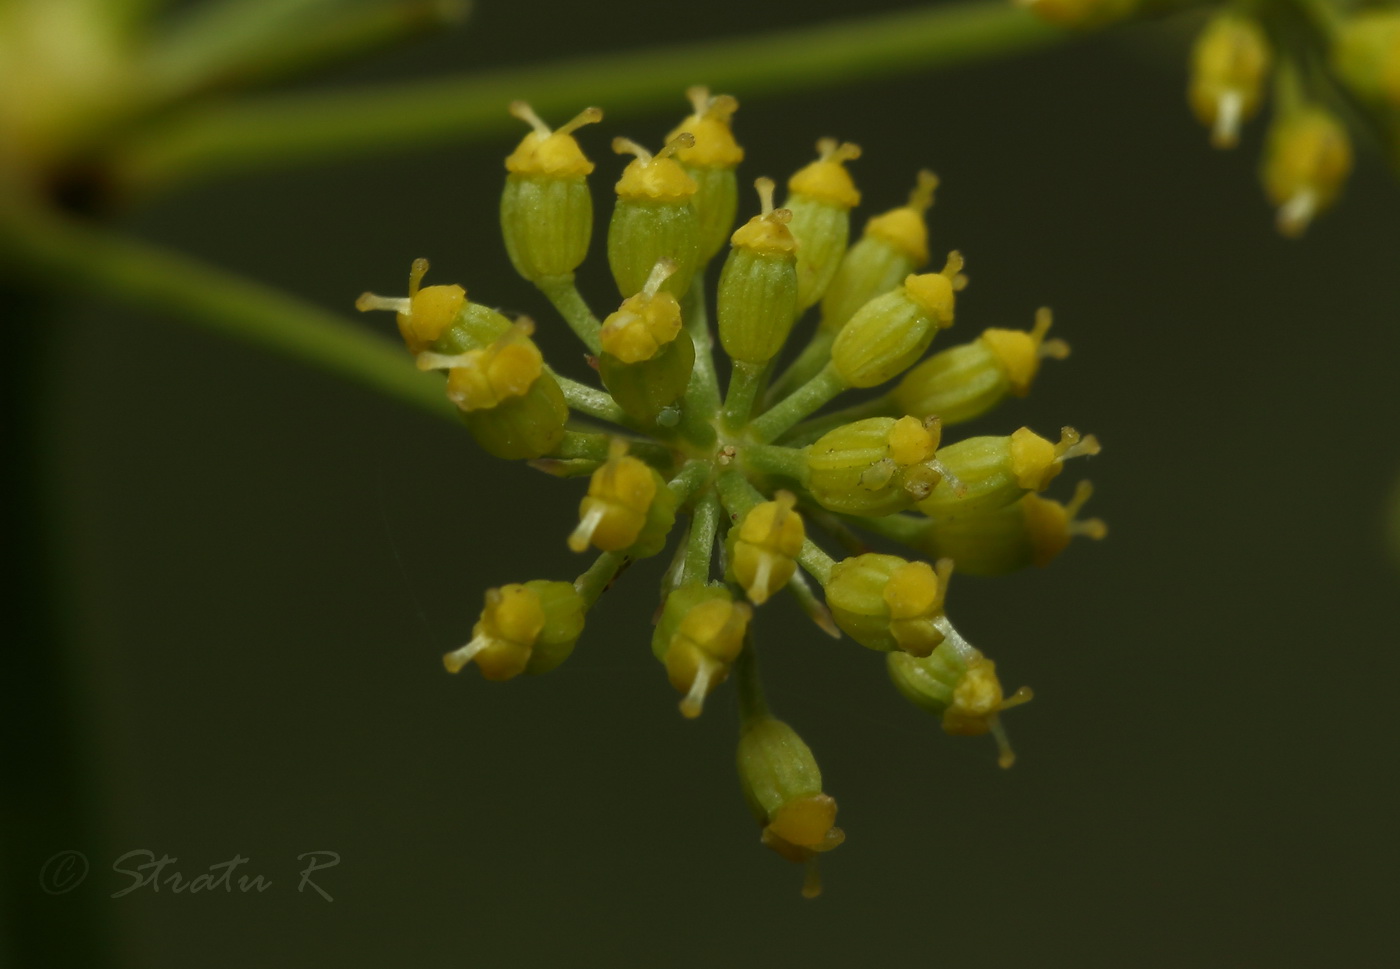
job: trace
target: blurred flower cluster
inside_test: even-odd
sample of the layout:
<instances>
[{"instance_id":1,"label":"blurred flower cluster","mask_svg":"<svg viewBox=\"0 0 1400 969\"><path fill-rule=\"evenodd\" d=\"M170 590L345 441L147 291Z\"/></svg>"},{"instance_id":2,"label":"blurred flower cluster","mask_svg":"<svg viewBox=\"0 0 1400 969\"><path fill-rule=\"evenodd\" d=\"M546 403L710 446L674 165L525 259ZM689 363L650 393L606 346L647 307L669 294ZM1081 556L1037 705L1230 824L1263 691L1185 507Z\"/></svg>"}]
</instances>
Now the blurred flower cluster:
<instances>
[{"instance_id":1,"label":"blurred flower cluster","mask_svg":"<svg viewBox=\"0 0 1400 969\"><path fill-rule=\"evenodd\" d=\"M1400 7L1394 3L1356 4L1339 0L1251 0L1220 5L1207 16L1190 52L1188 100L1194 115L1210 130L1212 144L1224 150L1236 146L1241 125L1258 114L1272 93L1272 110L1259 173L1267 197L1276 210L1278 229L1287 236L1301 235L1314 218L1335 202L1354 166L1354 140L1374 141L1394 164L1400 164ZM1164 7L1152 0L1016 0L1047 21L1070 28L1095 28Z\"/></svg>"},{"instance_id":2,"label":"blurred flower cluster","mask_svg":"<svg viewBox=\"0 0 1400 969\"><path fill-rule=\"evenodd\" d=\"M945 440L945 431L1029 391L1043 358L1067 355L1043 308L1028 330L995 328L926 357L935 338L952 324L965 278L961 254L949 253L937 272L921 272L930 257L925 219L938 179L920 171L905 204L871 218L852 242L851 213L862 198L846 166L861 156L857 146L824 138L813 161L791 176L780 208L772 179L757 178L755 213L734 228L743 195L735 172L744 155L730 128L737 102L698 88L688 92L694 109L655 151L621 137L611 147L630 159L616 182L605 253L618 291L600 318L574 283L593 234L592 163L574 134L603 117L595 107L553 130L521 101L510 108L531 129L507 160L500 220L509 257L584 343L601 387L567 378L546 364L528 318L508 318L456 285L424 285L427 261L413 263L406 297L362 295L360 310L391 310L419 369L445 372L445 391L481 448L565 479L587 478L576 528L560 542L597 557L573 580L532 579L491 588L468 642L443 658L453 674L472 664L489 681L547 672L566 660L585 629L588 611L630 562L672 549L650 646L688 717L701 716L707 697L734 675L739 701L738 773L766 846L807 868L806 895L820 891L815 859L844 840L814 756L795 731L771 712L759 679L751 630L757 608L786 591L824 633L882 653L897 691L938 718L947 733L995 736L1003 767L1014 761L999 715L1030 698L1028 689L1005 693L993 663L955 628L945 611L953 573L990 576L1052 561L1075 535L1102 537L1103 523L1077 517L1091 489L1082 481L1067 504L1042 496L1068 459L1098 452L1097 441L1066 426L1047 438L1024 426L1005 435ZM842 410L825 412L838 395L876 388ZM723 253L713 300L706 293L706 268ZM872 551L867 540L906 547L909 556ZM818 533L846 554L835 559L812 539Z\"/></svg>"}]
</instances>

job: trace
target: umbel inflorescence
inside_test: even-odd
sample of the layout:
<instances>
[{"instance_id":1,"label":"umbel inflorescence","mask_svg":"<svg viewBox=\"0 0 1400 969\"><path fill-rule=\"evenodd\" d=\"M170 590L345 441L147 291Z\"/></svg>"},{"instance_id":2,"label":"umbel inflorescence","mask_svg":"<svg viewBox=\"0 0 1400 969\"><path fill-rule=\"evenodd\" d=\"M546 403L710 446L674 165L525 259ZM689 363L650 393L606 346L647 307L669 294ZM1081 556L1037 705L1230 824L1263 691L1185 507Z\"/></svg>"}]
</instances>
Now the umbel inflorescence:
<instances>
[{"instance_id":1,"label":"umbel inflorescence","mask_svg":"<svg viewBox=\"0 0 1400 969\"><path fill-rule=\"evenodd\" d=\"M574 581L534 580L491 588L469 642L443 658L453 674L472 663L490 681L546 672L567 659L584 630L587 612L628 563L674 546L651 644L688 718L701 715L707 696L734 674L739 702L738 768L743 791L762 828L762 843L808 869L804 894L819 892L815 858L844 840L813 755L793 729L770 713L759 679L751 633L755 609L788 591L823 632L883 653L897 691L938 717L949 734L994 734L1005 767L1013 761L999 714L1031 698L1028 689L1005 695L992 662L953 627L944 610L952 574L995 575L1051 561L1075 535L1102 536L1103 523L1076 517L1091 489L1082 481L1067 505L1041 496L1069 458L1098 452L1097 442L1065 426L1053 440L1029 429L944 443L943 430L1028 391L1043 357L1064 357L1069 348L1047 337L1051 314L1041 309L1031 330L988 329L975 339L923 358L938 332L952 325L964 260L951 252L938 272L918 272L929 260L925 220L938 179L922 171L906 204L870 219L860 240L849 245L850 213L861 198L845 165L861 154L855 145L821 140L817 159L791 177L783 207L775 207L773 181L757 179L758 212L735 230L741 150L730 129L735 99L694 89L693 111L655 153L619 137L612 148L631 158L618 181L606 248L621 304L599 320L575 286L574 272L587 256L593 219L588 177L594 169L572 133L603 116L593 107L552 131L521 102L510 109L532 128L508 159L500 221L515 268L542 291L586 346L603 389L561 376L544 363L529 319L510 319L453 285L422 286L427 261L413 263L407 298L362 295L358 308L392 310L420 369L446 371L446 392L479 444L497 457L522 460L561 478L588 477L577 528L560 540L576 553L600 553ZM814 417L846 390L883 387L902 375L897 384L846 409ZM780 366L780 353L807 309L817 318L792 361ZM861 532L911 548L909 557L870 551ZM713 304L705 294L706 269L727 245ZM818 529L850 554L835 559L810 537ZM713 349L714 333L730 362L723 392Z\"/></svg>"}]
</instances>

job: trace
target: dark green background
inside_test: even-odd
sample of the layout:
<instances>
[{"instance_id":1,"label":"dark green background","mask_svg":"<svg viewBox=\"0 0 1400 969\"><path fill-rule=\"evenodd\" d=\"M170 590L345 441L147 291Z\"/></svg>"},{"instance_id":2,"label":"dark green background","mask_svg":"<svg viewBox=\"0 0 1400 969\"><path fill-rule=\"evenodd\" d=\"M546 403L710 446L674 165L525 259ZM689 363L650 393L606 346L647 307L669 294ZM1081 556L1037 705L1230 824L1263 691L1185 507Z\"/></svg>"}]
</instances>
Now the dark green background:
<instances>
[{"instance_id":1,"label":"dark green background","mask_svg":"<svg viewBox=\"0 0 1400 969\"><path fill-rule=\"evenodd\" d=\"M549 677L498 684L443 674L438 655L468 638L486 586L574 575L582 563L564 547L582 487L482 456L465 433L344 383L170 321L95 302L64 323L65 365L55 403L80 655L99 746L106 845L87 846L95 869L80 891L105 895L125 885L109 864L132 848L171 854L188 876L240 853L275 884L264 895L134 895L104 901L130 966L535 966L1030 965L1170 967L1385 965L1395 952L1397 581L1382 544L1382 505L1399 471L1400 192L1374 156L1364 155L1342 201L1300 244L1277 237L1256 179L1259 125L1234 154L1211 151L1184 104L1185 32L1135 30L1003 62L795 96L739 99L745 179L794 171L822 134L859 141L863 217L901 202L921 165L944 178L932 219L935 250L962 249L971 279L952 338L969 339L986 325L1023 326L1047 303L1075 354L975 431L1073 425L1102 437L1103 456L1072 466L1053 494L1090 475L1110 539L1074 545L1052 569L998 580L955 579L949 614L1036 702L1006 718L1022 761L999 772L990 740L949 738L888 686L880 656L811 631L786 600L764 608L756 621L772 702L816 750L849 842L825 860L827 895L804 903L798 871L761 848L733 778L734 699L722 689L700 722L685 722L648 646L657 566L641 564L596 609L573 659ZM130 230L346 312L362 289L399 293L411 258L431 257L435 282L462 281L475 299L535 316L548 357L567 374L586 373L572 338L506 263L496 222L506 138L191 187L130 217ZM830 2L559 5L483 0L469 27L343 76L355 81L481 68L761 29L859 12ZM618 133L654 146L686 108L678 90L674 112L586 131L600 201L620 166L605 146ZM335 901L296 892L297 854L321 848L344 859L318 879ZM598 246L584 284L600 307L613 299ZM357 319L389 336L389 316Z\"/></svg>"}]
</instances>

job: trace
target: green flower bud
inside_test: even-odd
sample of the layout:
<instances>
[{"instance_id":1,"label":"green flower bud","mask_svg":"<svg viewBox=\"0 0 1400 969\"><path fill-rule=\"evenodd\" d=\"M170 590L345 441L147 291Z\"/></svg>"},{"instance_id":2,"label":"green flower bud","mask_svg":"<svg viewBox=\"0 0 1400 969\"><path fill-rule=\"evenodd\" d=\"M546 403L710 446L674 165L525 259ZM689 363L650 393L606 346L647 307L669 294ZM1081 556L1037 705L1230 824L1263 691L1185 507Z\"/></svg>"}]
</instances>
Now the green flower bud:
<instances>
[{"instance_id":1,"label":"green flower bud","mask_svg":"<svg viewBox=\"0 0 1400 969\"><path fill-rule=\"evenodd\" d=\"M1062 359L1069 354L1069 346L1061 340L1044 340L1052 321L1051 311L1043 308L1037 312L1035 328L1030 332L1002 329L987 329L977 340L939 352L912 369L891 392L891 400L900 412L918 415L937 415L945 425L966 421L986 413L1008 396L1026 396L1043 357Z\"/></svg>"},{"instance_id":2,"label":"green flower bud","mask_svg":"<svg viewBox=\"0 0 1400 969\"><path fill-rule=\"evenodd\" d=\"M849 211L860 203L860 195L844 166L845 162L860 158L859 146L849 143L839 143L834 139L823 139L817 143L819 158L794 174L788 182L789 195L783 206L793 213L789 227L799 246L797 257L798 291L798 310L803 310L819 301L829 286L839 266L849 240Z\"/></svg>"},{"instance_id":3,"label":"green flower bud","mask_svg":"<svg viewBox=\"0 0 1400 969\"><path fill-rule=\"evenodd\" d=\"M700 260L698 253L699 221L692 201L698 186L672 157L676 151L693 143L693 136L683 132L654 156L636 143L624 138L615 139L612 146L617 153L630 153L634 155L616 186L617 198L608 233L608 260L619 291L625 298L641 291L657 263L667 259L676 266L663 288L679 297L685 294Z\"/></svg>"},{"instance_id":4,"label":"green flower bud","mask_svg":"<svg viewBox=\"0 0 1400 969\"><path fill-rule=\"evenodd\" d=\"M1277 208L1277 226L1282 235L1299 237L1316 215L1329 207L1335 201L1353 166L1353 152L1350 139L1343 124L1325 109L1311 104L1292 111L1276 112L1265 149L1262 179L1268 198Z\"/></svg>"},{"instance_id":5,"label":"green flower bud","mask_svg":"<svg viewBox=\"0 0 1400 969\"><path fill-rule=\"evenodd\" d=\"M1400 12L1393 9L1361 10L1341 22L1336 33L1331 58L1335 70L1363 100L1383 107L1400 108Z\"/></svg>"},{"instance_id":6,"label":"green flower bud","mask_svg":"<svg viewBox=\"0 0 1400 969\"><path fill-rule=\"evenodd\" d=\"M534 324L523 318L487 347L453 355L424 352L416 357L419 369L448 369L447 396L456 404L481 448L501 458L538 458L548 453L562 440L569 409L556 379L544 369L542 354L530 338Z\"/></svg>"},{"instance_id":7,"label":"green flower bud","mask_svg":"<svg viewBox=\"0 0 1400 969\"><path fill-rule=\"evenodd\" d=\"M832 347L831 356L837 371L848 387L874 387L892 378L911 366L920 358L940 329L952 325L954 317L955 294L967 281L961 274L963 262L960 253L952 252L942 272L908 276L901 287L869 301L841 328Z\"/></svg>"},{"instance_id":8,"label":"green flower bud","mask_svg":"<svg viewBox=\"0 0 1400 969\"><path fill-rule=\"evenodd\" d=\"M910 544L929 557L946 557L952 559L960 573L983 576L1003 575L1029 566L1044 567L1061 553L1074 535L1100 540L1108 533L1105 524L1097 518L1080 521L1076 517L1093 492L1090 482L1080 481L1071 501L1065 505L1032 492L1008 505L978 514L928 520L921 536Z\"/></svg>"},{"instance_id":9,"label":"green flower bud","mask_svg":"<svg viewBox=\"0 0 1400 969\"><path fill-rule=\"evenodd\" d=\"M942 624L947 636L929 656L920 658L903 653L891 653L886 660L889 673L896 687L907 699L940 718L945 732L955 735L980 735L991 732L999 746L999 766L1009 769L1016 759L999 719L1000 712L1032 700L1033 693L1024 686L1009 697L1005 697L993 663L963 639L944 618Z\"/></svg>"},{"instance_id":10,"label":"green flower bud","mask_svg":"<svg viewBox=\"0 0 1400 969\"><path fill-rule=\"evenodd\" d=\"M674 295L659 290L674 268L668 260L655 266L642 291L624 301L619 309L604 321L599 334L602 351L599 356L599 371L603 383L623 411L635 419L645 421L655 420L662 411L681 397L687 389L695 358L694 342L682 329L681 308Z\"/></svg>"},{"instance_id":11,"label":"green flower bud","mask_svg":"<svg viewBox=\"0 0 1400 969\"><path fill-rule=\"evenodd\" d=\"M929 494L945 473L936 457L941 427L936 419L927 422L908 416L898 419L883 417L871 418L836 427L804 450L808 472L807 487L814 498L828 510L862 516L884 516L903 509Z\"/></svg>"},{"instance_id":12,"label":"green flower bud","mask_svg":"<svg viewBox=\"0 0 1400 969\"><path fill-rule=\"evenodd\" d=\"M805 537L805 528L801 516L795 511L796 497L789 491L777 491L774 500L760 503L752 507L729 532L726 541L728 568L726 578L744 588L749 600L760 606L791 580L796 570L795 558L801 551Z\"/></svg>"},{"instance_id":13,"label":"green flower bud","mask_svg":"<svg viewBox=\"0 0 1400 969\"><path fill-rule=\"evenodd\" d=\"M611 457L592 474L587 495L580 504L580 523L567 542L574 552L582 552L591 545L603 551L621 552L634 559L652 556L662 549L675 520L676 498L657 471L636 458L626 455L626 442L618 440L613 443Z\"/></svg>"},{"instance_id":14,"label":"green flower bud","mask_svg":"<svg viewBox=\"0 0 1400 969\"><path fill-rule=\"evenodd\" d=\"M1197 39L1193 48L1188 96L1191 107L1201 122L1212 130L1212 143L1219 148L1233 147L1237 142L1240 123L1256 114L1263 98L1263 82L1271 67L1272 49L1260 25L1252 18L1231 12L1214 15Z\"/></svg>"},{"instance_id":15,"label":"green flower bud","mask_svg":"<svg viewBox=\"0 0 1400 969\"><path fill-rule=\"evenodd\" d=\"M697 190L693 200L698 219L698 264L704 266L719 252L728 237L734 222L738 202L735 169L745 156L733 137L730 120L738 105L737 100L727 94L711 97L706 87L692 87L687 92L695 111L669 134L666 141L671 142L684 132L695 138L692 146L678 149L674 157L688 176L696 182Z\"/></svg>"},{"instance_id":16,"label":"green flower bud","mask_svg":"<svg viewBox=\"0 0 1400 969\"><path fill-rule=\"evenodd\" d=\"M790 861L807 865L807 878L802 894L808 898L820 895L821 885L815 862L818 855L835 848L844 841L844 833L834 825L837 809L835 800L823 792L821 773L810 749L790 726L768 715L750 718L741 729L737 758L737 768L744 797L758 822L763 826L762 843Z\"/></svg>"},{"instance_id":17,"label":"green flower bud","mask_svg":"<svg viewBox=\"0 0 1400 969\"><path fill-rule=\"evenodd\" d=\"M586 604L571 582L533 580L523 584L510 584L486 591L485 606L473 630L473 639L457 650L445 654L443 661L448 671L455 674L470 662L475 662L483 677L489 680L506 680L523 673L539 674L552 669L567 659L583 630Z\"/></svg>"},{"instance_id":18,"label":"green flower bud","mask_svg":"<svg viewBox=\"0 0 1400 969\"><path fill-rule=\"evenodd\" d=\"M898 287L908 275L928 263L928 234L923 215L932 204L939 178L925 169L919 173L917 185L911 193L907 204L870 219L860 240L847 251L822 299L820 329L833 335L867 302Z\"/></svg>"},{"instance_id":19,"label":"green flower bud","mask_svg":"<svg viewBox=\"0 0 1400 969\"><path fill-rule=\"evenodd\" d=\"M654 655L665 664L670 682L679 691L686 694L680 705L681 714L689 718L699 717L705 697L728 676L730 668L742 649L752 609L747 603L736 603L728 589L721 584L705 585L693 583L679 587L668 595L653 636L652 647Z\"/></svg>"},{"instance_id":20,"label":"green flower bud","mask_svg":"<svg viewBox=\"0 0 1400 969\"><path fill-rule=\"evenodd\" d=\"M928 517L942 520L983 514L1012 503L1028 492L1042 491L1060 473L1064 461L1075 457L1097 454L1101 448L1095 436L1082 437L1071 427L1062 428L1061 439L1055 445L1024 427L1007 437L990 436L969 438L940 449L937 456L960 485L955 488L947 479L940 483L917 505Z\"/></svg>"},{"instance_id":21,"label":"green flower bud","mask_svg":"<svg viewBox=\"0 0 1400 969\"><path fill-rule=\"evenodd\" d=\"M533 128L506 161L508 175L501 201L501 225L508 256L519 274L537 285L541 280L570 276L586 257L592 230L592 201L585 178L595 167L583 154L571 132L602 119L602 110L590 106L564 126L552 132L524 102L516 101L510 105L510 112Z\"/></svg>"},{"instance_id":22,"label":"green flower bud","mask_svg":"<svg viewBox=\"0 0 1400 969\"><path fill-rule=\"evenodd\" d=\"M717 322L721 342L725 350L734 360L752 364L765 364L779 353L796 319L798 294L797 243L786 226L792 214L784 209L773 210L774 182L761 177L756 182L763 210L733 234L731 251L723 267L718 285Z\"/></svg>"},{"instance_id":23,"label":"green flower bud","mask_svg":"<svg viewBox=\"0 0 1400 969\"><path fill-rule=\"evenodd\" d=\"M927 656L944 638L935 621L942 616L946 588L953 566L950 560L939 560L936 569L923 562L911 562L893 555L868 553L840 561L833 567L826 589L827 604L838 626L860 644L879 651L901 650L919 656Z\"/></svg>"}]
</instances>

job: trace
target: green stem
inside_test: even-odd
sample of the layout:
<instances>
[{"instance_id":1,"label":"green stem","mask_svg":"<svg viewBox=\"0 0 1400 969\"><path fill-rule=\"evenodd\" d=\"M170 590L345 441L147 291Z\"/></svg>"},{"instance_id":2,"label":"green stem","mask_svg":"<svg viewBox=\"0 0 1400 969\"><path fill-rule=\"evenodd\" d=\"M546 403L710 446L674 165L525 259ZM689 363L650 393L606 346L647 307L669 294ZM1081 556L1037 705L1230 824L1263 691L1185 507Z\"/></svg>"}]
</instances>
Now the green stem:
<instances>
[{"instance_id":1,"label":"green stem","mask_svg":"<svg viewBox=\"0 0 1400 969\"><path fill-rule=\"evenodd\" d=\"M797 558L798 563L824 587L829 582L831 573L836 561L808 539L804 539L803 547Z\"/></svg>"},{"instance_id":2,"label":"green stem","mask_svg":"<svg viewBox=\"0 0 1400 969\"><path fill-rule=\"evenodd\" d=\"M746 634L744 646L733 664L736 679L741 730L754 721L770 717L771 715L760 677L751 633Z\"/></svg>"},{"instance_id":3,"label":"green stem","mask_svg":"<svg viewBox=\"0 0 1400 969\"><path fill-rule=\"evenodd\" d=\"M735 470L727 470L718 477L716 484L720 499L725 509L736 521L744 516L753 507L766 499L749 483L742 473Z\"/></svg>"},{"instance_id":4,"label":"green stem","mask_svg":"<svg viewBox=\"0 0 1400 969\"><path fill-rule=\"evenodd\" d=\"M710 576L714 548L722 512L717 494L712 488L697 503L693 514L685 553L682 582L707 582Z\"/></svg>"},{"instance_id":5,"label":"green stem","mask_svg":"<svg viewBox=\"0 0 1400 969\"><path fill-rule=\"evenodd\" d=\"M444 396L441 381L428 378L415 369L409 356L399 347L313 305L175 253L83 224L37 213L10 210L0 214L0 252L15 259L56 291L72 288L100 293L148 310L166 311L174 321L193 323L339 375L442 418L456 421L456 411Z\"/></svg>"},{"instance_id":6,"label":"green stem","mask_svg":"<svg viewBox=\"0 0 1400 969\"><path fill-rule=\"evenodd\" d=\"M948 66L1028 50L1074 36L1000 0L968 0L789 29L623 53L610 53L476 75L364 90L285 95L174 117L129 146L121 167L130 185L148 187L198 175L400 149L407 145L507 134L519 128L504 108L511 99L527 99L542 116L567 116L589 102L604 105L613 115L672 105L680 91L702 79L714 88L748 95L844 86L855 80Z\"/></svg>"},{"instance_id":7,"label":"green stem","mask_svg":"<svg viewBox=\"0 0 1400 969\"><path fill-rule=\"evenodd\" d=\"M750 435L758 442L769 442L780 436L804 418L818 410L847 387L833 365L829 363L818 374L792 394L749 424Z\"/></svg>"},{"instance_id":8,"label":"green stem","mask_svg":"<svg viewBox=\"0 0 1400 969\"><path fill-rule=\"evenodd\" d=\"M674 455L668 448L646 441L595 431L570 429L565 431L560 443L547 455L546 459L605 461L609 459L612 440L621 437L628 442L628 453L659 469L667 469L674 465Z\"/></svg>"},{"instance_id":9,"label":"green stem","mask_svg":"<svg viewBox=\"0 0 1400 969\"><path fill-rule=\"evenodd\" d=\"M627 416L608 393L555 373L551 370L552 374L564 393L565 399L569 407L582 414L622 426L631 426Z\"/></svg>"},{"instance_id":10,"label":"green stem","mask_svg":"<svg viewBox=\"0 0 1400 969\"><path fill-rule=\"evenodd\" d=\"M768 395L769 401L777 401L787 396L818 373L831 359L830 351L837 333L823 330L819 327L813 334L809 342L793 362L773 384Z\"/></svg>"},{"instance_id":11,"label":"green stem","mask_svg":"<svg viewBox=\"0 0 1400 969\"><path fill-rule=\"evenodd\" d=\"M591 608L602 594L607 589L628 560L626 556L619 552L606 552L601 554L587 570L576 578L573 584L576 590L584 601L586 607Z\"/></svg>"},{"instance_id":12,"label":"green stem","mask_svg":"<svg viewBox=\"0 0 1400 969\"><path fill-rule=\"evenodd\" d=\"M713 466L709 461L691 460L667 484L677 500L677 506L683 506L702 488L707 484Z\"/></svg>"},{"instance_id":13,"label":"green stem","mask_svg":"<svg viewBox=\"0 0 1400 969\"><path fill-rule=\"evenodd\" d=\"M809 476L809 471L805 454L801 450L777 445L749 444L742 447L739 453L739 458L747 470L756 473L785 477L793 480L805 487Z\"/></svg>"},{"instance_id":14,"label":"green stem","mask_svg":"<svg viewBox=\"0 0 1400 969\"><path fill-rule=\"evenodd\" d=\"M715 444L717 436L711 421L719 409L719 386L714 364L713 343L709 328L707 308L705 299L703 276L697 274L683 302L683 307L686 329L694 344L695 358L690 379L682 404L682 417L679 429L686 438L703 448Z\"/></svg>"},{"instance_id":15,"label":"green stem","mask_svg":"<svg viewBox=\"0 0 1400 969\"><path fill-rule=\"evenodd\" d=\"M832 638L841 639L841 632L836 624L828 607L814 591L800 570L794 572L786 587L791 592L806 615L824 632Z\"/></svg>"},{"instance_id":16,"label":"green stem","mask_svg":"<svg viewBox=\"0 0 1400 969\"><path fill-rule=\"evenodd\" d=\"M768 368L768 364L755 364L735 360L733 364L724 406L723 418L727 431L736 432L748 423L755 403L763 388Z\"/></svg>"},{"instance_id":17,"label":"green stem","mask_svg":"<svg viewBox=\"0 0 1400 969\"><path fill-rule=\"evenodd\" d=\"M567 276L543 278L536 283L540 290L551 302L570 327L590 351L595 355L601 352L599 333L601 326L596 316L587 305L577 288L574 277L571 273Z\"/></svg>"}]
</instances>

